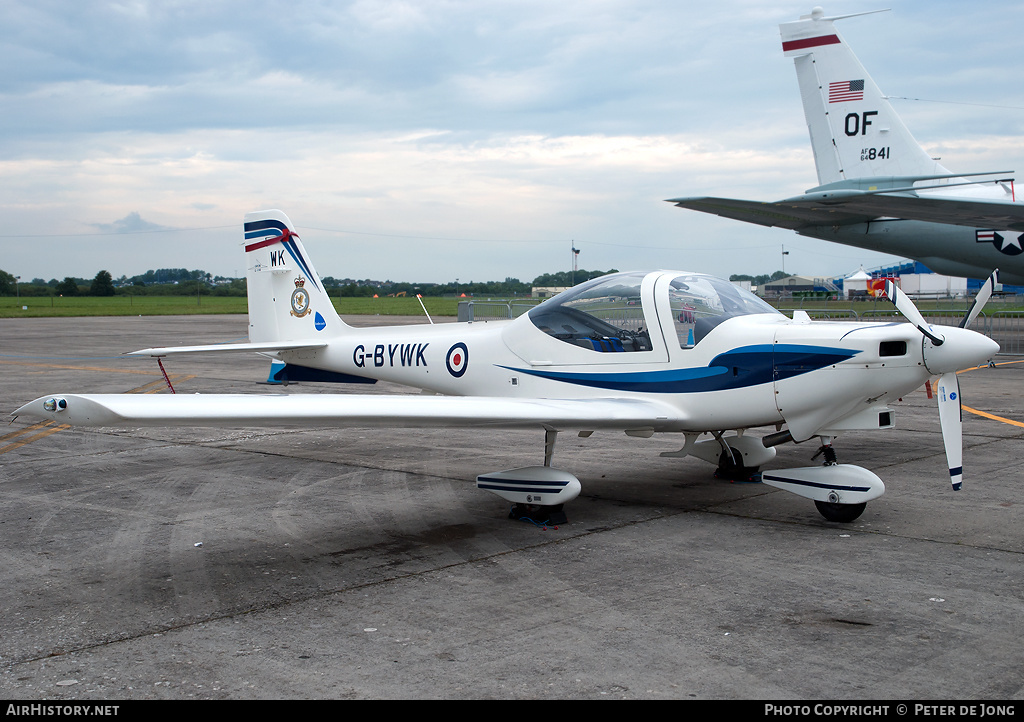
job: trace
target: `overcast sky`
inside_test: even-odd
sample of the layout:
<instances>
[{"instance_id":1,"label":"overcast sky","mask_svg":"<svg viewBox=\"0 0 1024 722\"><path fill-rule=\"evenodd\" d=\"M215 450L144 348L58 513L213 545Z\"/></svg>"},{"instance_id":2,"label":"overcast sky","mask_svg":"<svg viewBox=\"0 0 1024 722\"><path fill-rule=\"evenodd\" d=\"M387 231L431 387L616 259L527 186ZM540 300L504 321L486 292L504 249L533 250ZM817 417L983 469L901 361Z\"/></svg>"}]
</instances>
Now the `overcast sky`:
<instances>
[{"instance_id":1,"label":"overcast sky","mask_svg":"<svg viewBox=\"0 0 1024 722\"><path fill-rule=\"evenodd\" d=\"M104 268L117 277L171 266L242 276L241 223L246 211L276 207L289 214L321 275L412 281L532 279L539 273L569 269L574 241L582 269L672 268L716 273L770 273L785 264L785 271L825 277L883 265L894 258L676 208L663 199L696 194L777 201L817 185L792 62L782 56L778 25L810 12L812 5L734 0L700 3L660 0L195 1L0 0L3 16L0 134L1 269L26 279L92 275ZM829 16L892 7L891 12L839 21L837 27L886 94L922 99L893 101L917 139L954 172L1024 170L1024 59L1019 50L1024 4L1016 2L848 0L823 7Z\"/></svg>"}]
</instances>

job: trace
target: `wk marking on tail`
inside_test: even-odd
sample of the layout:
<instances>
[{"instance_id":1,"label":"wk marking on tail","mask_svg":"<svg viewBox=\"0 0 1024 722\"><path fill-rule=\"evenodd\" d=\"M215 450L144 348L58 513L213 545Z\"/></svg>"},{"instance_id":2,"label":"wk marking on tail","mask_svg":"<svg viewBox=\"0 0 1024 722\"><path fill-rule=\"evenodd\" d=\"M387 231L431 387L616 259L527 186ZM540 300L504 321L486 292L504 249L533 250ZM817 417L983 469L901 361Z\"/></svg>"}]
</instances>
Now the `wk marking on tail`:
<instances>
[{"instance_id":1,"label":"wk marking on tail","mask_svg":"<svg viewBox=\"0 0 1024 722\"><path fill-rule=\"evenodd\" d=\"M244 228L246 240L267 236L268 233L279 232L279 234L244 246L247 253L280 243L283 245L283 249L270 252L270 268L283 267L285 263L284 253L287 252L314 286L319 290L316 277L295 241L300 237L278 220L261 220L247 223Z\"/></svg>"}]
</instances>

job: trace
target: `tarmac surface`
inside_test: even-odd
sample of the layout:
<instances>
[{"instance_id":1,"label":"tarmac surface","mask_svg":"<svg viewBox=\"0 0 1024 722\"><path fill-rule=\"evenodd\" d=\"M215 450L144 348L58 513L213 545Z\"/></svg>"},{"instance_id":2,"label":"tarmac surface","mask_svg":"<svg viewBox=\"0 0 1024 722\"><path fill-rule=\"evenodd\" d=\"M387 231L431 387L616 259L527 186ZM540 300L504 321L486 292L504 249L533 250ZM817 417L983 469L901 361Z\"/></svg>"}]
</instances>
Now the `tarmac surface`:
<instances>
[{"instance_id":1,"label":"tarmac surface","mask_svg":"<svg viewBox=\"0 0 1024 722\"><path fill-rule=\"evenodd\" d=\"M950 488L935 405L921 389L896 406L895 430L852 433L836 441L840 461L870 467L888 489L851 525L826 522L809 501L761 484L736 484L713 479L713 466L696 459L662 459L657 454L682 446L674 434L641 439L610 432L559 435L553 464L580 477L583 494L565 508L570 521L553 529L508 519L509 503L475 488L476 474L542 462L544 433L482 430L190 429L72 429L20 419L0 428L0 698L25 700L134 699L464 699L1024 700L1024 517L1022 359L999 356L997 365L960 374L964 403L990 417L964 410L964 489ZM244 340L246 316L0 320L0 400L5 414L34 398L51 393L168 392L154 360L118 358L119 353L151 346ZM163 362L178 393L402 393L401 386L266 385L268 360L234 355L176 357ZM815 444L781 445L774 467L810 465ZM361 326L397 319L350 319Z\"/></svg>"}]
</instances>

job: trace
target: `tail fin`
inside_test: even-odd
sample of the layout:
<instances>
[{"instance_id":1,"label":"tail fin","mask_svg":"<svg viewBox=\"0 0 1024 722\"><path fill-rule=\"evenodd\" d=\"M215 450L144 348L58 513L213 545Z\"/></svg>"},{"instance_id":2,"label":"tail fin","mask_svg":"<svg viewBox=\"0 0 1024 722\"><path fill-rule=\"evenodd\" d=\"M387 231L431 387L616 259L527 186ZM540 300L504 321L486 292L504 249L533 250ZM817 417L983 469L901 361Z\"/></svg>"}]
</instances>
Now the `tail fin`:
<instances>
[{"instance_id":1,"label":"tail fin","mask_svg":"<svg viewBox=\"0 0 1024 722\"><path fill-rule=\"evenodd\" d=\"M780 25L784 55L794 59L806 119L810 135L820 185L863 177L950 175L948 171L931 158L914 139L850 48L834 28L832 21L853 16L826 17L819 7L809 15L802 16L801 20Z\"/></svg>"},{"instance_id":2,"label":"tail fin","mask_svg":"<svg viewBox=\"0 0 1024 722\"><path fill-rule=\"evenodd\" d=\"M251 342L266 342L312 340L339 334L347 327L337 314L324 287L288 217L278 209L247 213L244 224L249 320L249 337Z\"/></svg>"}]
</instances>

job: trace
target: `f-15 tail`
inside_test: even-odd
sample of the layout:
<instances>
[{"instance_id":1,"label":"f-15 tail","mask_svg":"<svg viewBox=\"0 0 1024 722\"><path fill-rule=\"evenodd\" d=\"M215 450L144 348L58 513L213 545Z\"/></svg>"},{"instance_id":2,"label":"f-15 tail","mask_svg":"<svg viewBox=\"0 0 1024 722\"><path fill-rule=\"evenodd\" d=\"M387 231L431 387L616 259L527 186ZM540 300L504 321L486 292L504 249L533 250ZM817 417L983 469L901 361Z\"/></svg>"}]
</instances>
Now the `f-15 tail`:
<instances>
[{"instance_id":1,"label":"f-15 tail","mask_svg":"<svg viewBox=\"0 0 1024 722\"><path fill-rule=\"evenodd\" d=\"M784 54L794 60L820 185L800 195L772 202L705 196L672 198L668 200L677 206L764 226L786 228L809 237L914 259L937 273L983 279L995 266L1001 269L1004 283L1024 283L1024 203L1016 202L1011 171L949 173L918 144L834 26L839 17L826 17L819 7L799 20L779 25Z\"/></svg>"},{"instance_id":2,"label":"f-15 tail","mask_svg":"<svg viewBox=\"0 0 1024 722\"><path fill-rule=\"evenodd\" d=\"M949 176L949 172L927 154L913 137L853 52L834 27L833 21L853 16L826 17L819 7L809 15L802 16L800 20L780 25L784 55L794 59L805 116L809 131L820 185L864 177Z\"/></svg>"}]
</instances>

